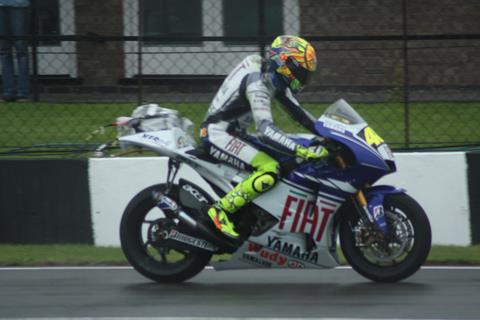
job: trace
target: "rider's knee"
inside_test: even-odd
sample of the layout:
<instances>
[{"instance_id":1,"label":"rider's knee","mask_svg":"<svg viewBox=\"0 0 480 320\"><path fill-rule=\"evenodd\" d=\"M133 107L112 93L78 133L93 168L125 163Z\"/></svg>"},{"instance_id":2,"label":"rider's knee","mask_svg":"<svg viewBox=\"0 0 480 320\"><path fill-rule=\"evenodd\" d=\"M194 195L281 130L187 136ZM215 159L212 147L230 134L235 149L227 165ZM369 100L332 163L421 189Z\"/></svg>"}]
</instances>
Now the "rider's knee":
<instances>
[{"instance_id":1,"label":"rider's knee","mask_svg":"<svg viewBox=\"0 0 480 320\"><path fill-rule=\"evenodd\" d=\"M272 172L258 172L257 175L252 182L252 186L255 192L258 193L262 193L267 191L273 187L276 183L278 179L278 174L276 174Z\"/></svg>"},{"instance_id":2,"label":"rider's knee","mask_svg":"<svg viewBox=\"0 0 480 320\"><path fill-rule=\"evenodd\" d=\"M270 189L275 185L279 178L279 174L280 172L279 167L279 163L273 158L266 154L261 154L261 162L259 161L255 167L257 173L255 178L252 184L254 189L257 193L261 193L266 191Z\"/></svg>"}]
</instances>

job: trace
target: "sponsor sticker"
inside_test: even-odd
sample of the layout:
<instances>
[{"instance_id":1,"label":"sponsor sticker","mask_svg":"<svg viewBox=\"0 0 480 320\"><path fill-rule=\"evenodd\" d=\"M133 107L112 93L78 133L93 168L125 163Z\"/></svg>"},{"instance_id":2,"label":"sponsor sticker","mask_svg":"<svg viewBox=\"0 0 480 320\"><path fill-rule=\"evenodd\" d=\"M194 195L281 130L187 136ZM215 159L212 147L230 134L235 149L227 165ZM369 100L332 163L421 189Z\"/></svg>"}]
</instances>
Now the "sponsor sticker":
<instances>
[{"instance_id":1,"label":"sponsor sticker","mask_svg":"<svg viewBox=\"0 0 480 320\"><path fill-rule=\"evenodd\" d=\"M204 203L209 204L208 200L204 195L203 197L202 193L189 184L184 184L181 188L188 192L199 201Z\"/></svg>"},{"instance_id":2,"label":"sponsor sticker","mask_svg":"<svg viewBox=\"0 0 480 320\"><path fill-rule=\"evenodd\" d=\"M209 154L216 159L227 163L233 166L241 169L244 170L246 169L246 166L244 162L237 158L233 156L228 154L217 148L212 145L211 147L210 145L210 150Z\"/></svg>"},{"instance_id":3,"label":"sponsor sticker","mask_svg":"<svg viewBox=\"0 0 480 320\"><path fill-rule=\"evenodd\" d=\"M269 262L259 258L256 256L244 253L242 256L242 259L251 264L258 265L264 267L271 268L272 266L273 265Z\"/></svg>"},{"instance_id":4,"label":"sponsor sticker","mask_svg":"<svg viewBox=\"0 0 480 320\"><path fill-rule=\"evenodd\" d=\"M315 264L319 263L318 262L318 252L314 251L302 251L302 248L298 245L294 244L284 241L278 237L268 236L268 247L274 251L279 252L288 257L291 257L303 261Z\"/></svg>"},{"instance_id":5,"label":"sponsor sticker","mask_svg":"<svg viewBox=\"0 0 480 320\"><path fill-rule=\"evenodd\" d=\"M205 240L201 239L185 234L181 233L178 231L174 229L172 229L168 235L168 239L172 239L183 243L213 252L217 250L217 247Z\"/></svg>"},{"instance_id":6,"label":"sponsor sticker","mask_svg":"<svg viewBox=\"0 0 480 320\"><path fill-rule=\"evenodd\" d=\"M336 209L325 206L318 206L315 202L304 199L293 195L289 195L286 200L279 225L279 230L284 230L286 226L286 221L294 218L290 228L289 232L300 232L309 233L315 241L320 241L324 233L328 220L332 216Z\"/></svg>"},{"instance_id":7,"label":"sponsor sticker","mask_svg":"<svg viewBox=\"0 0 480 320\"><path fill-rule=\"evenodd\" d=\"M383 205L378 205L373 208L373 215L375 220L377 220L383 216L384 214L384 212Z\"/></svg>"},{"instance_id":8,"label":"sponsor sticker","mask_svg":"<svg viewBox=\"0 0 480 320\"><path fill-rule=\"evenodd\" d=\"M301 262L296 260L286 255L282 252L277 252L272 248L265 248L258 244L249 241L248 248L248 253L244 253L242 257L249 262L253 262L260 265L268 267L275 265L280 267L297 268L303 268L306 266ZM314 259L318 260L318 254L314 254Z\"/></svg>"},{"instance_id":9,"label":"sponsor sticker","mask_svg":"<svg viewBox=\"0 0 480 320\"><path fill-rule=\"evenodd\" d=\"M337 131L343 133L345 133L346 129L346 127L342 124L335 121L324 120L324 126L329 129Z\"/></svg>"},{"instance_id":10,"label":"sponsor sticker","mask_svg":"<svg viewBox=\"0 0 480 320\"><path fill-rule=\"evenodd\" d=\"M158 204L159 208L163 210L172 210L174 211L178 209L178 206L176 202L168 197L163 195L161 195L160 200Z\"/></svg>"},{"instance_id":11,"label":"sponsor sticker","mask_svg":"<svg viewBox=\"0 0 480 320\"><path fill-rule=\"evenodd\" d=\"M300 269L301 268L305 268L305 265L302 263L298 261L294 260L289 260L288 264L289 268L296 268Z\"/></svg>"},{"instance_id":12,"label":"sponsor sticker","mask_svg":"<svg viewBox=\"0 0 480 320\"><path fill-rule=\"evenodd\" d=\"M177 148L183 148L188 146L188 144L185 138L186 137L179 137L177 140Z\"/></svg>"},{"instance_id":13,"label":"sponsor sticker","mask_svg":"<svg viewBox=\"0 0 480 320\"><path fill-rule=\"evenodd\" d=\"M232 138L227 144L224 148L226 151L230 152L235 155L239 155L239 154L241 151L246 145L244 142L236 138Z\"/></svg>"},{"instance_id":14,"label":"sponsor sticker","mask_svg":"<svg viewBox=\"0 0 480 320\"><path fill-rule=\"evenodd\" d=\"M171 143L170 142L162 139L161 138L150 134L145 133L142 135L142 139L143 138L150 141L154 141L155 143L167 146Z\"/></svg>"}]
</instances>

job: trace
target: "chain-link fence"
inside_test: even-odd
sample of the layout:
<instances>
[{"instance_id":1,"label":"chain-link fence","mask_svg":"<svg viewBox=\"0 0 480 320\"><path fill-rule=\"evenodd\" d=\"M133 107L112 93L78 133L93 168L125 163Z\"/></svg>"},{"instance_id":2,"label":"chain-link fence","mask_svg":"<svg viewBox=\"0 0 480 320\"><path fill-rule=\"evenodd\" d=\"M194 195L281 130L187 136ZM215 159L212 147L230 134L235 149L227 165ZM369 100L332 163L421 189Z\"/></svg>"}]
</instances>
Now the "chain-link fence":
<instances>
[{"instance_id":1,"label":"chain-link fence","mask_svg":"<svg viewBox=\"0 0 480 320\"><path fill-rule=\"evenodd\" d=\"M115 131L95 130L113 121L119 116L128 115L140 104L155 103L179 110L198 126L202 120L210 101L228 72L248 54L268 55L268 44L279 34L297 34L311 41L317 51L319 69L306 89L297 98L317 117L327 105L342 97L349 101L380 135L395 148L406 148L480 145L480 2L468 0L426 0L419 2L403 0L336 1L292 0L110 0L99 1L79 0L32 0L29 8L31 32L25 36L2 33L2 60L8 59L8 45L19 39L29 41L31 102L0 103L0 152L4 155L35 154L49 149L58 152L89 149L115 136ZM291 132L303 131L302 127L292 125L288 115L275 104L274 117L279 127Z\"/></svg>"}]
</instances>

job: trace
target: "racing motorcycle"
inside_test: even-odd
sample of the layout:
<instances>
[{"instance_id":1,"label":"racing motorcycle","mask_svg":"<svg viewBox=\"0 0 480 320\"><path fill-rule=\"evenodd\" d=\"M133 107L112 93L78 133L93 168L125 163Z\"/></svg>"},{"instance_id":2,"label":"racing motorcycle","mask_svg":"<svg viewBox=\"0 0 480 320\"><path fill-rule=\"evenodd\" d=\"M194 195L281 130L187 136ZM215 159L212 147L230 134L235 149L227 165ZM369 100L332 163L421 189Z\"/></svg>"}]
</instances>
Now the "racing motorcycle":
<instances>
[{"instance_id":1,"label":"racing motorcycle","mask_svg":"<svg viewBox=\"0 0 480 320\"><path fill-rule=\"evenodd\" d=\"M180 282L192 278L210 264L217 270L257 268L332 268L339 265L339 246L348 264L361 275L376 282L394 282L407 278L416 272L425 261L431 246L431 228L426 214L420 205L402 189L393 186L373 184L383 176L396 171L393 154L386 143L346 101L339 100L327 108L315 125L318 136L293 136L294 141L306 147L320 143L330 151L328 159L301 162L293 156L283 154L264 145L252 135L249 142L275 157L281 165L281 178L272 189L261 195L232 216L240 237L237 241L228 239L217 231L206 215L207 208L249 174L227 164L229 159L219 162L195 147L191 136L177 125L165 130L136 133L120 137L120 143L149 149L168 158L168 177L166 182L151 186L138 193L129 203L123 214L120 229L121 246L128 261L141 275L158 282ZM190 166L199 176L178 179L177 174L182 166Z\"/></svg>"}]
</instances>

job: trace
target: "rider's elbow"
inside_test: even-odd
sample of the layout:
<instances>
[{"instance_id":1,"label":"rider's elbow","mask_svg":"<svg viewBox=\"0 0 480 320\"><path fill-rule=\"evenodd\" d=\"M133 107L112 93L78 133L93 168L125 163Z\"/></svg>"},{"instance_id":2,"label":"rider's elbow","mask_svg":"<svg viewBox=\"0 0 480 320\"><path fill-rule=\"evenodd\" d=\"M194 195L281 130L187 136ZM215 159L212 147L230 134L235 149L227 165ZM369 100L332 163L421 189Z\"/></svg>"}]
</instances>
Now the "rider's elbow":
<instances>
[{"instance_id":1,"label":"rider's elbow","mask_svg":"<svg viewBox=\"0 0 480 320\"><path fill-rule=\"evenodd\" d=\"M268 136L271 134L270 131L274 131L274 125L272 121L270 120L263 120L259 122L258 122L256 126L256 130L258 135L258 138L263 142L268 141Z\"/></svg>"}]
</instances>

